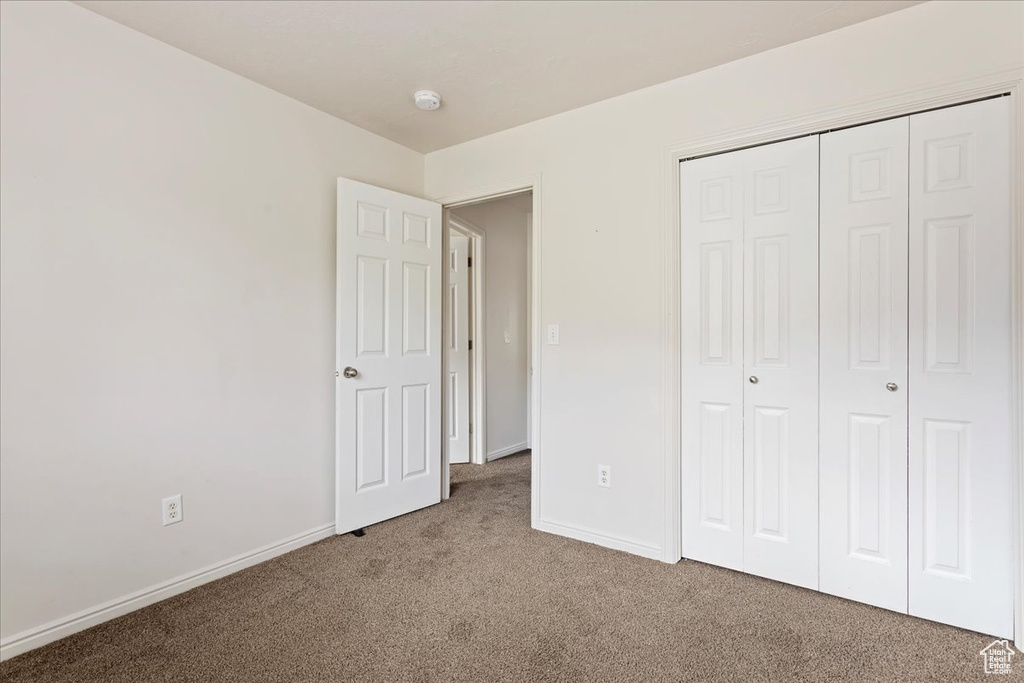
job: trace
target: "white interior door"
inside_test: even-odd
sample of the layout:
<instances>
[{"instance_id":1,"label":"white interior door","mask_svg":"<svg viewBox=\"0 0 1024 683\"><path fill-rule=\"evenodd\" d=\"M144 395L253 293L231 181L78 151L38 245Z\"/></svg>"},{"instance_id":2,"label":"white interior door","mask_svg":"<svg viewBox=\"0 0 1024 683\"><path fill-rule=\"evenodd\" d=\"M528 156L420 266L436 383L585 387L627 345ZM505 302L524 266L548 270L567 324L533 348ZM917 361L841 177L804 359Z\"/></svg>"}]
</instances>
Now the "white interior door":
<instances>
[{"instance_id":1,"label":"white interior door","mask_svg":"<svg viewBox=\"0 0 1024 683\"><path fill-rule=\"evenodd\" d=\"M454 230L449 230L448 329L448 342L447 431L449 463L470 463L470 388L469 375L470 369L469 278L469 238Z\"/></svg>"},{"instance_id":2,"label":"white interior door","mask_svg":"<svg viewBox=\"0 0 1024 683\"><path fill-rule=\"evenodd\" d=\"M816 136L688 161L681 164L681 257L682 491L683 556L812 588L817 586L818 567L817 478L817 321L818 141Z\"/></svg>"},{"instance_id":3,"label":"white interior door","mask_svg":"<svg viewBox=\"0 0 1024 683\"><path fill-rule=\"evenodd\" d=\"M744 571L809 588L818 586L818 136L812 136L744 150L744 376L744 492L745 508Z\"/></svg>"},{"instance_id":4,"label":"white interior door","mask_svg":"<svg viewBox=\"0 0 1024 683\"><path fill-rule=\"evenodd\" d=\"M743 233L743 151L686 161L680 165L681 348L682 556L738 570L743 568Z\"/></svg>"},{"instance_id":5,"label":"white interior door","mask_svg":"<svg viewBox=\"0 0 1024 683\"><path fill-rule=\"evenodd\" d=\"M1010 136L1009 98L1002 98L910 116L909 363L909 612L914 615L998 636L1013 636L1011 424Z\"/></svg>"},{"instance_id":6,"label":"white interior door","mask_svg":"<svg viewBox=\"0 0 1024 683\"><path fill-rule=\"evenodd\" d=\"M909 121L905 117L821 135L820 316L820 587L821 591L902 612L907 611L907 256Z\"/></svg>"},{"instance_id":7,"label":"white interior door","mask_svg":"<svg viewBox=\"0 0 1024 683\"><path fill-rule=\"evenodd\" d=\"M441 206L435 203L346 179L337 179L337 318L336 531L341 534L439 502L441 497L441 273L442 261Z\"/></svg>"}]
</instances>

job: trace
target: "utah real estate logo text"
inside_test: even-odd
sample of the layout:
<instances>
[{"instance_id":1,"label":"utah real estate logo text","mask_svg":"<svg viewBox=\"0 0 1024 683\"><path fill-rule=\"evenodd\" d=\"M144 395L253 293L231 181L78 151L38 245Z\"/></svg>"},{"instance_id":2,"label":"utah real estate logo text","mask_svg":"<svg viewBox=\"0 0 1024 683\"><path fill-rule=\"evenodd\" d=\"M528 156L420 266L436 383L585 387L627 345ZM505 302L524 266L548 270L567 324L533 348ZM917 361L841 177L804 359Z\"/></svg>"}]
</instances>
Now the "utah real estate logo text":
<instances>
[{"instance_id":1,"label":"utah real estate logo text","mask_svg":"<svg viewBox=\"0 0 1024 683\"><path fill-rule=\"evenodd\" d=\"M1010 646L1007 640L1003 640L996 640L980 651L980 655L984 657L984 670L985 674L1011 674L1011 659L1016 653Z\"/></svg>"}]
</instances>

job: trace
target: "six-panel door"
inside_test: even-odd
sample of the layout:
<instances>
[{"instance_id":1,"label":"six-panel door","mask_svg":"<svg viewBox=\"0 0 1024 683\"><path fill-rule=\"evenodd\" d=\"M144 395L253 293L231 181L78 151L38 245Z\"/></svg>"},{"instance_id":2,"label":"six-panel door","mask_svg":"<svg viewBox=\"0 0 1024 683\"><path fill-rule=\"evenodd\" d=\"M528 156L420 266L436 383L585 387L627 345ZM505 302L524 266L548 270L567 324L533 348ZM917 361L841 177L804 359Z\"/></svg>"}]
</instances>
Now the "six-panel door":
<instances>
[{"instance_id":1,"label":"six-panel door","mask_svg":"<svg viewBox=\"0 0 1024 683\"><path fill-rule=\"evenodd\" d=\"M337 214L337 445L336 532L343 533L439 502L441 493L441 255L441 206L435 203L346 179L338 179Z\"/></svg>"}]
</instances>

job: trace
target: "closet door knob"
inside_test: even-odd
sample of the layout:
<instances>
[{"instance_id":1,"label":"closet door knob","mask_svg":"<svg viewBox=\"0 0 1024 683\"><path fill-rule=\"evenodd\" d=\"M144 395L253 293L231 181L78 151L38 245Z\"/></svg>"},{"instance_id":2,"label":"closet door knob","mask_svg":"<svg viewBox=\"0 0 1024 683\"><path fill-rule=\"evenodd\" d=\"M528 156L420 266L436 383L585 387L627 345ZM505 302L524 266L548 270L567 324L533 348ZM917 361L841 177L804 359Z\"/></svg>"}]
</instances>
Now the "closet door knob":
<instances>
[{"instance_id":1,"label":"closet door knob","mask_svg":"<svg viewBox=\"0 0 1024 683\"><path fill-rule=\"evenodd\" d=\"M352 379L358 376L358 372L354 367L349 366L344 369L342 375L343 373L344 378L348 379Z\"/></svg>"},{"instance_id":2,"label":"closet door knob","mask_svg":"<svg viewBox=\"0 0 1024 683\"><path fill-rule=\"evenodd\" d=\"M899 389L898 388L897 384L890 382L886 384L886 389L891 392L895 392Z\"/></svg>"},{"instance_id":3,"label":"closet door knob","mask_svg":"<svg viewBox=\"0 0 1024 683\"><path fill-rule=\"evenodd\" d=\"M760 381L759 380L757 376L750 376L748 381L752 384L756 384Z\"/></svg>"}]
</instances>

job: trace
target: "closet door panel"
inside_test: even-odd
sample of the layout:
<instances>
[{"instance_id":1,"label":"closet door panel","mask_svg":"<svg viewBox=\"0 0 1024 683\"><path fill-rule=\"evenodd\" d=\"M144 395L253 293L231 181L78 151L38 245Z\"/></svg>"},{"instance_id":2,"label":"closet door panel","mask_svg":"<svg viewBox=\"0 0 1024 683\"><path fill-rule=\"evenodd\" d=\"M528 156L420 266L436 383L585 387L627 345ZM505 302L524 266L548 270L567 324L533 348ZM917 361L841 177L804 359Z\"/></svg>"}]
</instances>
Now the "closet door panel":
<instances>
[{"instance_id":1,"label":"closet door panel","mask_svg":"<svg viewBox=\"0 0 1024 683\"><path fill-rule=\"evenodd\" d=\"M994 635L1012 636L1012 584L1011 346L1009 97L910 116L910 132L909 389L909 612L914 615Z\"/></svg>"},{"instance_id":2,"label":"closet door panel","mask_svg":"<svg viewBox=\"0 0 1024 683\"><path fill-rule=\"evenodd\" d=\"M909 119L901 118L821 135L820 318L820 589L824 592L894 610L907 612L907 285Z\"/></svg>"},{"instance_id":3,"label":"closet door panel","mask_svg":"<svg viewBox=\"0 0 1024 683\"><path fill-rule=\"evenodd\" d=\"M682 315L681 335L682 491L682 556L735 569L742 569L743 484L742 363L742 310L743 204L742 151L688 161L681 164L681 293Z\"/></svg>"},{"instance_id":4,"label":"closet door panel","mask_svg":"<svg viewBox=\"0 0 1024 683\"><path fill-rule=\"evenodd\" d=\"M744 390L744 571L810 588L818 587L818 470L817 466L818 278L818 136L809 137L743 150L744 208Z\"/></svg>"}]
</instances>

